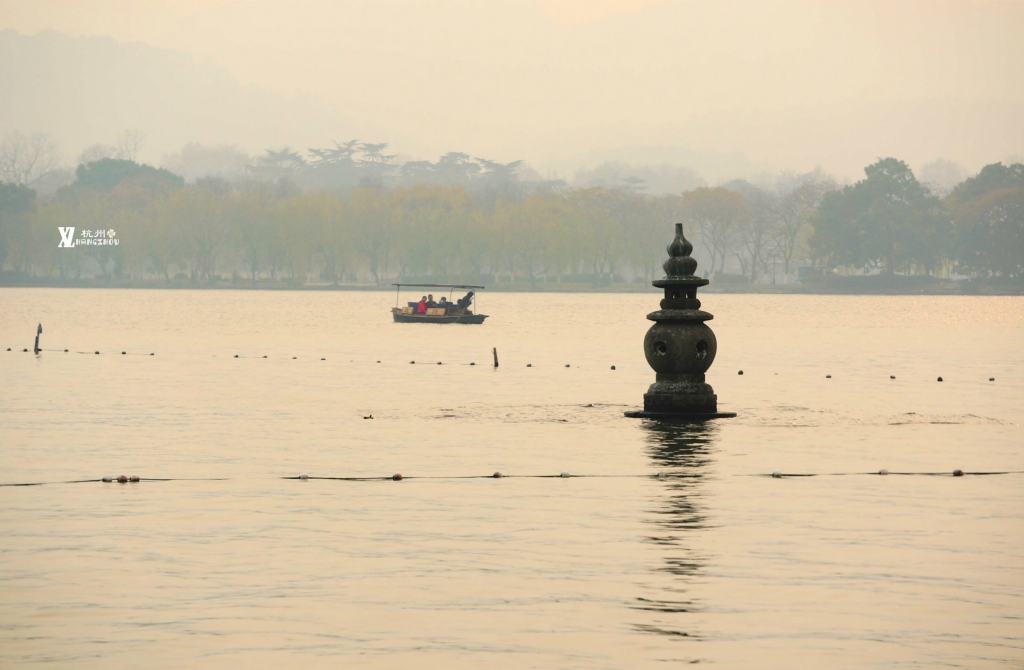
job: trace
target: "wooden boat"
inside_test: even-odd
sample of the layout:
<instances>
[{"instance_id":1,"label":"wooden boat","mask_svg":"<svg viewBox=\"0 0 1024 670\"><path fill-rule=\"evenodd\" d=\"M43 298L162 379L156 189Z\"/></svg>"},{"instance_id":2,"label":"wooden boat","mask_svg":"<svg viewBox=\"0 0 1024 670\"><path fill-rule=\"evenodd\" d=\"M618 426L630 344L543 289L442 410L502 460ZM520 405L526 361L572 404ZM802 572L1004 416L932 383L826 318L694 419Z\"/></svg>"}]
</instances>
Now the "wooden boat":
<instances>
[{"instance_id":1,"label":"wooden boat","mask_svg":"<svg viewBox=\"0 0 1024 670\"><path fill-rule=\"evenodd\" d=\"M445 323L482 324L488 315L474 313L476 295L475 290L484 290L485 286L433 284L392 284L397 287L396 298L396 306L391 309L395 323ZM405 306L401 306L399 299L402 287L430 289L449 289L448 305L444 307L427 308L426 313L417 313L416 308L419 301L408 302ZM456 289L466 289L470 292L455 302L450 299Z\"/></svg>"}]
</instances>

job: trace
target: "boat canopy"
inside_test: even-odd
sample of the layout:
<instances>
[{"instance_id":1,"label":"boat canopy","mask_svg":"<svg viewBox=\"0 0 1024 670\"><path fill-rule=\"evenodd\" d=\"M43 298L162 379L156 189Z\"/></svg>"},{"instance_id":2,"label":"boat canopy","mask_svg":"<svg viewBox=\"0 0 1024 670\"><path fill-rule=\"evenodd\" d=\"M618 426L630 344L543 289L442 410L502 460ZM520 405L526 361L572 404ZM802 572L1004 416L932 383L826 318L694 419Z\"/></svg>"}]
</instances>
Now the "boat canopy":
<instances>
[{"instance_id":1,"label":"boat canopy","mask_svg":"<svg viewBox=\"0 0 1024 670\"><path fill-rule=\"evenodd\" d=\"M433 288L449 288L453 289L457 288L462 289L483 289L487 288L483 286L465 285L437 284L417 284L393 283L394 286L399 287L410 287Z\"/></svg>"}]
</instances>

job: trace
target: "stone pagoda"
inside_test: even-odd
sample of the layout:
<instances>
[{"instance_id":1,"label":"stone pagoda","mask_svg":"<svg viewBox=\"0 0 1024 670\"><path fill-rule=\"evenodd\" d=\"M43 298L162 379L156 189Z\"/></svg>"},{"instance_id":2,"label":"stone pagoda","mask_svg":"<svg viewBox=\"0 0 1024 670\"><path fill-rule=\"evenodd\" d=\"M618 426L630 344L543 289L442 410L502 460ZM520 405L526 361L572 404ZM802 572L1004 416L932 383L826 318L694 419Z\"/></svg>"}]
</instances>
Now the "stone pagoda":
<instances>
[{"instance_id":1,"label":"stone pagoda","mask_svg":"<svg viewBox=\"0 0 1024 670\"><path fill-rule=\"evenodd\" d=\"M666 277L652 282L653 286L664 289L664 299L660 302L661 309L646 315L654 323L646 334L644 345L646 359L656 373L656 381L644 396L644 410L627 412L625 416L637 418L692 420L733 417L735 413L718 412L716 395L712 387L705 382L705 374L716 356L717 342L714 333L705 323L713 318L712 314L699 309L701 304L696 296L698 288L709 284L709 280L694 276L698 262L690 256L694 246L684 238L682 223L676 223L675 238L667 248L669 258L663 265Z\"/></svg>"}]
</instances>

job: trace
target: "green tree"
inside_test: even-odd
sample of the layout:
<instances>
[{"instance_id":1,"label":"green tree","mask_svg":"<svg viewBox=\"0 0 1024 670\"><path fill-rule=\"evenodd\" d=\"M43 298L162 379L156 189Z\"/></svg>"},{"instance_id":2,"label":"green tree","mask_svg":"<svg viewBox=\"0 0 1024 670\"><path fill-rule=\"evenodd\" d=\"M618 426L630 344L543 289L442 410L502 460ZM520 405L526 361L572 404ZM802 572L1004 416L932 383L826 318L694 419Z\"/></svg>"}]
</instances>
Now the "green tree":
<instances>
[{"instance_id":1,"label":"green tree","mask_svg":"<svg viewBox=\"0 0 1024 670\"><path fill-rule=\"evenodd\" d=\"M276 230L276 199L273 186L263 183L257 183L237 195L233 202L230 215L231 219L232 242L242 261L248 269L253 285L259 280L260 273L269 268L273 258Z\"/></svg>"},{"instance_id":2,"label":"green tree","mask_svg":"<svg viewBox=\"0 0 1024 670\"><path fill-rule=\"evenodd\" d=\"M73 203L60 199L50 198L38 203L32 219L34 255L32 260L45 269L45 276L51 276L55 273L61 279L75 279L80 278L85 258L82 247L62 248L58 246L58 228L78 225Z\"/></svg>"},{"instance_id":3,"label":"green tree","mask_svg":"<svg viewBox=\"0 0 1024 670\"><path fill-rule=\"evenodd\" d=\"M955 188L946 201L952 213L956 232L956 261L959 268L965 271L982 275L997 274L1006 277L1020 276L1024 270L1024 164L1003 165L996 163L984 167L978 175L963 182Z\"/></svg>"},{"instance_id":4,"label":"green tree","mask_svg":"<svg viewBox=\"0 0 1024 670\"><path fill-rule=\"evenodd\" d=\"M331 279L334 284L343 278L352 259L351 246L351 226L345 204L342 198L322 193L315 193L312 199L311 206L313 215L312 244L322 263L322 274Z\"/></svg>"},{"instance_id":5,"label":"green tree","mask_svg":"<svg viewBox=\"0 0 1024 670\"><path fill-rule=\"evenodd\" d=\"M570 199L578 216L582 219L582 234L576 241L581 250L585 253L596 283L609 283L616 274L619 262L624 257L629 234L624 214L631 196L626 191L601 187L595 187L574 192ZM544 245L543 236L536 243Z\"/></svg>"},{"instance_id":6,"label":"green tree","mask_svg":"<svg viewBox=\"0 0 1024 670\"><path fill-rule=\"evenodd\" d=\"M110 158L106 158L79 166L76 170L76 180L72 187L109 191L126 179L134 178L141 183L148 183L151 190L167 190L184 186L184 179L164 169L136 163L134 161Z\"/></svg>"},{"instance_id":7,"label":"green tree","mask_svg":"<svg viewBox=\"0 0 1024 670\"><path fill-rule=\"evenodd\" d=\"M834 265L876 266L886 273L911 270L915 264L931 271L941 260L948 247L951 235L951 221L940 200L919 183L906 163L893 158L885 158L865 168L866 178L853 185L825 195L819 208L812 244L821 256L830 258Z\"/></svg>"},{"instance_id":8,"label":"green tree","mask_svg":"<svg viewBox=\"0 0 1024 670\"><path fill-rule=\"evenodd\" d=\"M162 197L153 203L150 212L142 221L142 240L149 268L165 278L165 282L169 285L171 281L171 267L181 263L184 256L184 238L180 225L183 218L182 212L187 193L182 189Z\"/></svg>"},{"instance_id":9,"label":"green tree","mask_svg":"<svg viewBox=\"0 0 1024 670\"><path fill-rule=\"evenodd\" d=\"M209 282L213 281L219 259L229 238L228 211L228 195L230 191L226 182L218 179L210 178L201 180L179 192L180 196L176 201L171 220L181 234L183 258L189 263L193 284L204 278Z\"/></svg>"},{"instance_id":10,"label":"green tree","mask_svg":"<svg viewBox=\"0 0 1024 670\"><path fill-rule=\"evenodd\" d=\"M349 201L355 229L353 237L354 248L365 262L376 284L380 285L389 265L390 253L397 221L400 215L388 194L374 188L360 187L352 192Z\"/></svg>"},{"instance_id":11,"label":"green tree","mask_svg":"<svg viewBox=\"0 0 1024 670\"><path fill-rule=\"evenodd\" d=\"M0 271L13 250L17 250L23 265L27 260L26 254L30 245L31 231L31 216L35 206L36 191L21 184L0 182Z\"/></svg>"},{"instance_id":12,"label":"green tree","mask_svg":"<svg viewBox=\"0 0 1024 670\"><path fill-rule=\"evenodd\" d=\"M483 241L476 227L467 192L462 186L447 187L433 184L420 184L410 188L397 190L391 195L394 206L400 217L395 237L395 255L399 265L400 276L436 277L450 279L457 276L463 279L468 272L479 272L485 252L481 245Z\"/></svg>"}]
</instances>

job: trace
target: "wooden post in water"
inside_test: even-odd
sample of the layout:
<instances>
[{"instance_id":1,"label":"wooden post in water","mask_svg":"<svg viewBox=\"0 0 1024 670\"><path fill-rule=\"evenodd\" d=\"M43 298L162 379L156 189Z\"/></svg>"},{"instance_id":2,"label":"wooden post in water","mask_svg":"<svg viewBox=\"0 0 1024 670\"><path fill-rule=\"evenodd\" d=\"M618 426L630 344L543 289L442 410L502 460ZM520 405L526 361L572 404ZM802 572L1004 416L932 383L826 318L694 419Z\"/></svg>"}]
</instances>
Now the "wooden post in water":
<instances>
[{"instance_id":1,"label":"wooden post in water","mask_svg":"<svg viewBox=\"0 0 1024 670\"><path fill-rule=\"evenodd\" d=\"M499 365L497 352L496 347L492 349L494 364L494 368L497 368Z\"/></svg>"},{"instance_id":2,"label":"wooden post in water","mask_svg":"<svg viewBox=\"0 0 1024 670\"><path fill-rule=\"evenodd\" d=\"M34 353L36 354L40 353L39 341L39 337L42 332L41 322L37 328L37 333L35 339L34 349Z\"/></svg>"}]
</instances>

